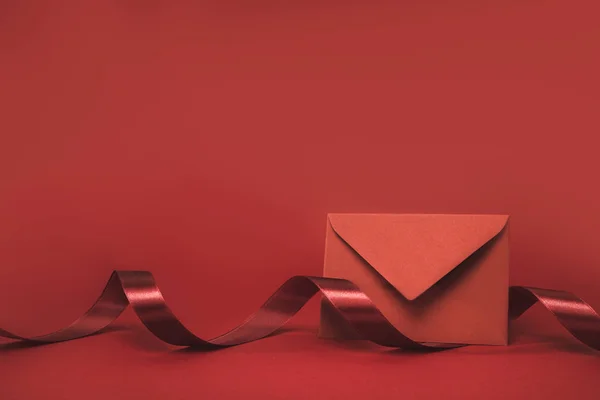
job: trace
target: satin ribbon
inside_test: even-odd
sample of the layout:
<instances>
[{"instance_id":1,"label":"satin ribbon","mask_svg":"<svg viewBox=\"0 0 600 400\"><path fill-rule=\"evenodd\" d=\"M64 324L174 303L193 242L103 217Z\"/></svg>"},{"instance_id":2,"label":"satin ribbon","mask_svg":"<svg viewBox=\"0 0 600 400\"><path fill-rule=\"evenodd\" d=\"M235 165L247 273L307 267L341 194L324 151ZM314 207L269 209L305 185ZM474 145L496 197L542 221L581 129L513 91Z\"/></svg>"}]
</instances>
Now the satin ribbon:
<instances>
[{"instance_id":1,"label":"satin ribbon","mask_svg":"<svg viewBox=\"0 0 600 400\"><path fill-rule=\"evenodd\" d=\"M215 349L238 345L264 338L279 329L301 309L319 291L323 296L357 332L362 338L383 346L398 348L430 350L455 348L463 345L432 343L419 343L404 335L389 322L366 295L350 281L336 278L297 276L290 278L267 300L259 310L239 326L220 336L206 340L195 335L179 321L167 305L151 273L147 271L114 271L96 303L81 317L69 326L49 334L32 337L25 337L0 329L0 337L36 343L50 343L78 339L98 332L109 325L130 305L141 321L151 333L168 344L206 349ZM567 292L519 286L509 288L509 315L511 319L517 318L538 301L547 308L569 332L583 344L600 351L600 316L584 301Z\"/></svg>"}]
</instances>

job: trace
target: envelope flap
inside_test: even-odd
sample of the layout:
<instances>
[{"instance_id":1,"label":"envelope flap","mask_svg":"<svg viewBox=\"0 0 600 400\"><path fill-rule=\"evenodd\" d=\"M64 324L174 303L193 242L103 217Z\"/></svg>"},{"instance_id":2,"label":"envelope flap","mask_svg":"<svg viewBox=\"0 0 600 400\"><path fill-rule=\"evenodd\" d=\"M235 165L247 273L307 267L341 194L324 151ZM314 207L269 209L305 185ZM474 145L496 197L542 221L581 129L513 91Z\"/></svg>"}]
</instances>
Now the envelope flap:
<instances>
[{"instance_id":1,"label":"envelope flap","mask_svg":"<svg viewBox=\"0 0 600 400\"><path fill-rule=\"evenodd\" d=\"M477 250L501 232L509 218L505 215L393 214L328 214L329 221L335 233L407 299L412 300L418 297Z\"/></svg>"}]
</instances>

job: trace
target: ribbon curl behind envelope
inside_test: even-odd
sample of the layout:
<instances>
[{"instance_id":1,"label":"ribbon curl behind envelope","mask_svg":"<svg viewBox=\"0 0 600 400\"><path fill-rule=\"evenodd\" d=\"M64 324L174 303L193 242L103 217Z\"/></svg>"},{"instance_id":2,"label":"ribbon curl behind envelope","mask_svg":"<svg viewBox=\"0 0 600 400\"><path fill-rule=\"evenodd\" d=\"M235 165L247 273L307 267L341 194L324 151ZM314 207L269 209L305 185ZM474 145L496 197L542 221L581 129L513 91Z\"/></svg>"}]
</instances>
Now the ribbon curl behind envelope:
<instances>
[{"instance_id":1,"label":"ribbon curl behind envelope","mask_svg":"<svg viewBox=\"0 0 600 400\"><path fill-rule=\"evenodd\" d=\"M416 341L469 344L505 345L508 340L508 291L509 281L508 216L502 215L385 214L329 214L327 226L324 276L342 278L352 281L372 300L392 325ZM351 328L340 320L338 314L328 303L323 302L320 336L348 339L357 337Z\"/></svg>"}]
</instances>

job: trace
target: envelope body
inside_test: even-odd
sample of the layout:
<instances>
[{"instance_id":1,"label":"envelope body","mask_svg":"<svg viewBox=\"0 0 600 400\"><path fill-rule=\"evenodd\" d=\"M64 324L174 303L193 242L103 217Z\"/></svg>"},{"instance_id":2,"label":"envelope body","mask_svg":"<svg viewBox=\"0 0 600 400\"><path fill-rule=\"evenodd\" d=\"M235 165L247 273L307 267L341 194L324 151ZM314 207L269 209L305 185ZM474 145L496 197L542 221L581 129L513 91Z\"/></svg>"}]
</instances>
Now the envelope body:
<instances>
[{"instance_id":1,"label":"envelope body","mask_svg":"<svg viewBox=\"0 0 600 400\"><path fill-rule=\"evenodd\" d=\"M426 214L329 214L327 221L324 276L348 279L357 285L374 303L386 318L401 332L412 339L421 342L497 345L507 345L509 256L508 239L508 215ZM320 335L325 338L360 339L357 333L344 321L330 304L324 300L321 307Z\"/></svg>"}]
</instances>

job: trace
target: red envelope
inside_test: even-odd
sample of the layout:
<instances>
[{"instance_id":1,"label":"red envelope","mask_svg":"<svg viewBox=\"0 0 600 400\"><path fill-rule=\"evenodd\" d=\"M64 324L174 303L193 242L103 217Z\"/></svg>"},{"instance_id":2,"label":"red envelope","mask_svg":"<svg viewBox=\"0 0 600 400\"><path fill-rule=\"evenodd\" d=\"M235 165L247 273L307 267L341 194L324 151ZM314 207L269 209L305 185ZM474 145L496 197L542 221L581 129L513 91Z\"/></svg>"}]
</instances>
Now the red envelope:
<instances>
[{"instance_id":1,"label":"red envelope","mask_svg":"<svg viewBox=\"0 0 600 400\"><path fill-rule=\"evenodd\" d=\"M423 342L441 342L445 343L507 345L509 265L508 234L508 216L502 215L386 214L328 214L324 276L348 279L365 292L390 322L399 330L412 339ZM322 302L320 336L328 338L353 339L357 336L329 305Z\"/></svg>"}]
</instances>

